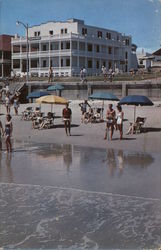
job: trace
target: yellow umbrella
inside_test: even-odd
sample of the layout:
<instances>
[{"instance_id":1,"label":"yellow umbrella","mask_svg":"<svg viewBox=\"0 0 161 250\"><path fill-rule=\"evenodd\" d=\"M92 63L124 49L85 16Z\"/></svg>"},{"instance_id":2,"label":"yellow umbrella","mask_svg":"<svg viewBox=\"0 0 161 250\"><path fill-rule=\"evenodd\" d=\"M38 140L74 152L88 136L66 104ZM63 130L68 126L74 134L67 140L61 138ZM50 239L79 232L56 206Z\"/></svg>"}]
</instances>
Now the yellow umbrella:
<instances>
[{"instance_id":1,"label":"yellow umbrella","mask_svg":"<svg viewBox=\"0 0 161 250\"><path fill-rule=\"evenodd\" d=\"M64 98L58 96L52 95L46 95L48 96L43 96L37 99L36 98L36 103L42 104L41 103L51 104L54 105L52 104L66 105L68 102L69 101ZM52 105L51 107L51 112L52 110Z\"/></svg>"}]
</instances>

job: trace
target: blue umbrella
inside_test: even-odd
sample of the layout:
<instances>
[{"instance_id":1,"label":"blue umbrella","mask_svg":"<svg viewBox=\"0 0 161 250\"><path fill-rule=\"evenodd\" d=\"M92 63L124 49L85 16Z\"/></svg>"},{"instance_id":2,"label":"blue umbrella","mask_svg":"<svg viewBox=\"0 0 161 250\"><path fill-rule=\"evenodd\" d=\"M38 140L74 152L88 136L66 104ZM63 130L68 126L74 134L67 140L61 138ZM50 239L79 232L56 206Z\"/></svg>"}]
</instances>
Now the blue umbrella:
<instances>
[{"instance_id":1,"label":"blue umbrella","mask_svg":"<svg viewBox=\"0 0 161 250\"><path fill-rule=\"evenodd\" d=\"M49 92L45 91L34 91L30 93L27 97L27 99L33 98L32 99L41 97L42 96L50 95Z\"/></svg>"},{"instance_id":2,"label":"blue umbrella","mask_svg":"<svg viewBox=\"0 0 161 250\"><path fill-rule=\"evenodd\" d=\"M140 105L141 106L152 106L153 104L153 103L148 97L140 95L129 95L127 96L126 96L120 100L119 104L122 105L126 104L127 105L134 105L134 121L135 123L136 111L136 106Z\"/></svg>"},{"instance_id":3,"label":"blue umbrella","mask_svg":"<svg viewBox=\"0 0 161 250\"><path fill-rule=\"evenodd\" d=\"M119 100L114 94L107 92L98 92L97 94L97 92L89 96L90 99L104 100L119 101Z\"/></svg>"},{"instance_id":4,"label":"blue umbrella","mask_svg":"<svg viewBox=\"0 0 161 250\"><path fill-rule=\"evenodd\" d=\"M89 99L95 100L93 99L99 100L103 100L102 107L102 119L103 117L104 104L104 100L117 101L119 101L119 99L113 94L109 92L97 92L89 96Z\"/></svg>"},{"instance_id":5,"label":"blue umbrella","mask_svg":"<svg viewBox=\"0 0 161 250\"><path fill-rule=\"evenodd\" d=\"M64 88L65 87L60 84L54 84L56 85L52 85L47 88L48 91L63 90L64 89Z\"/></svg>"},{"instance_id":6,"label":"blue umbrella","mask_svg":"<svg viewBox=\"0 0 161 250\"><path fill-rule=\"evenodd\" d=\"M121 105L125 104L129 105L133 105L138 106L138 105L145 106L152 106L153 104L152 102L148 97L140 95L130 95L126 96L120 100L119 104Z\"/></svg>"}]
</instances>

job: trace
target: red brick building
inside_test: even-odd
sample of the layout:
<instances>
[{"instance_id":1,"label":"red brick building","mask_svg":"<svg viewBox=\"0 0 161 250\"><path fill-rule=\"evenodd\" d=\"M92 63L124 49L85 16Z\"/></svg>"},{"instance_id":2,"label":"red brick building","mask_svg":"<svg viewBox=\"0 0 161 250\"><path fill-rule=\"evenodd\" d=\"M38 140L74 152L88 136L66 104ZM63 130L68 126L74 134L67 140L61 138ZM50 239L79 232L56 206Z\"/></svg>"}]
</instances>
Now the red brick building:
<instances>
[{"instance_id":1,"label":"red brick building","mask_svg":"<svg viewBox=\"0 0 161 250\"><path fill-rule=\"evenodd\" d=\"M13 36L3 34L1 35L0 36L0 77L6 77L11 75L11 37Z\"/></svg>"}]
</instances>

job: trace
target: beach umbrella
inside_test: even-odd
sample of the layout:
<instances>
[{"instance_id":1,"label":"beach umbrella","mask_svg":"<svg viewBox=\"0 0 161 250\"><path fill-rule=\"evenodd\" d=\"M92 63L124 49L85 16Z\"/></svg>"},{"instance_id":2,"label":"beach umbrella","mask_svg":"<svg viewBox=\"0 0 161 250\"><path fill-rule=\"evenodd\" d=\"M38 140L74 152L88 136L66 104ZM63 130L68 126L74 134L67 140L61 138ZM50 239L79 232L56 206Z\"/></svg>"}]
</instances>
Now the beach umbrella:
<instances>
[{"instance_id":1,"label":"beach umbrella","mask_svg":"<svg viewBox=\"0 0 161 250\"><path fill-rule=\"evenodd\" d=\"M37 99L36 98L36 103L40 103L39 104L43 103L47 104L51 104L51 111L52 113L52 108L53 104L66 105L69 101L64 98L54 95L50 95L46 96L43 96Z\"/></svg>"},{"instance_id":2,"label":"beach umbrella","mask_svg":"<svg viewBox=\"0 0 161 250\"><path fill-rule=\"evenodd\" d=\"M34 91L30 93L27 97L27 99L31 99L30 98L32 99L37 98L44 96L50 95L50 93L46 91Z\"/></svg>"},{"instance_id":3,"label":"beach umbrella","mask_svg":"<svg viewBox=\"0 0 161 250\"><path fill-rule=\"evenodd\" d=\"M96 100L103 100L102 107L102 111L104 108L104 100L117 101L119 101L119 99L113 94L109 92L97 92L89 96L89 99ZM103 111L102 113L102 118L103 116Z\"/></svg>"},{"instance_id":4,"label":"beach umbrella","mask_svg":"<svg viewBox=\"0 0 161 250\"><path fill-rule=\"evenodd\" d=\"M152 106L153 104L153 103L148 97L140 95L129 95L127 96L126 96L120 100L119 104L122 105L134 105L134 121L135 123L136 113L136 106Z\"/></svg>"},{"instance_id":5,"label":"beach umbrella","mask_svg":"<svg viewBox=\"0 0 161 250\"><path fill-rule=\"evenodd\" d=\"M56 85L52 85L47 88L48 91L53 91L60 90L60 91L64 89L64 88L65 87L60 84L54 84Z\"/></svg>"}]
</instances>

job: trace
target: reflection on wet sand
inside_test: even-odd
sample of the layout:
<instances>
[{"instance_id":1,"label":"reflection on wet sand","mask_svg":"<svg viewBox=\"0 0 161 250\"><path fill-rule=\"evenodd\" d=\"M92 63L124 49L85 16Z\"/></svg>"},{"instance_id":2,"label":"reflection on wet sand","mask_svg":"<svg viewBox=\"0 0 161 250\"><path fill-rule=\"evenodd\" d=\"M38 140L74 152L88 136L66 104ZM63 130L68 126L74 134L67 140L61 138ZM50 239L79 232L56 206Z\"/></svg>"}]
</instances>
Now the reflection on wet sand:
<instances>
[{"instance_id":1,"label":"reflection on wet sand","mask_svg":"<svg viewBox=\"0 0 161 250\"><path fill-rule=\"evenodd\" d=\"M53 249L66 249L68 245L70 249L107 249L108 246L111 249L137 249L151 247L151 249L160 245L161 201L161 195L160 191L161 185L161 177L160 166L161 156L155 154L133 153L121 150L110 149L106 150L101 149L68 145L55 145L57 144L41 145L35 144L17 148L11 155L0 151L0 212L1 216L0 231L0 246L9 248L6 249L27 248L44 249L48 248Z\"/></svg>"},{"instance_id":2,"label":"reflection on wet sand","mask_svg":"<svg viewBox=\"0 0 161 250\"><path fill-rule=\"evenodd\" d=\"M124 154L123 150L119 150L117 151L113 149L108 149L107 152L107 166L109 170L111 176L115 176L114 175L117 171L118 169L118 173L120 177L121 176L123 172L124 166Z\"/></svg>"},{"instance_id":3,"label":"reflection on wet sand","mask_svg":"<svg viewBox=\"0 0 161 250\"><path fill-rule=\"evenodd\" d=\"M0 179L1 182L9 182L42 185L47 185L71 188L76 188L85 190L105 192L111 192L129 195L138 195L148 197L160 197L160 156L141 153L132 153L127 151L110 149L104 150L95 148L58 144L39 144L25 145L24 143L24 148L19 146L10 156L3 153L1 158Z\"/></svg>"},{"instance_id":4,"label":"reflection on wet sand","mask_svg":"<svg viewBox=\"0 0 161 250\"><path fill-rule=\"evenodd\" d=\"M51 147L41 149L36 152L38 155L43 157L44 158L51 159L57 161L59 159L63 159L63 162L66 167L68 172L72 163L73 146L69 144L63 145L57 145L56 148L54 144L52 145L49 146Z\"/></svg>"},{"instance_id":5,"label":"reflection on wet sand","mask_svg":"<svg viewBox=\"0 0 161 250\"><path fill-rule=\"evenodd\" d=\"M0 181L3 181L3 176L7 176L6 177L8 181L8 182L12 183L13 181L13 173L11 164L12 160L12 155L11 153L7 154L9 153L2 154L1 150L0 153ZM5 157L5 164L6 165L2 164L2 158L4 159Z\"/></svg>"},{"instance_id":6,"label":"reflection on wet sand","mask_svg":"<svg viewBox=\"0 0 161 250\"><path fill-rule=\"evenodd\" d=\"M66 144L68 145L63 145L63 161L67 168L67 171L71 170L70 169L70 167L72 163L72 145Z\"/></svg>"},{"instance_id":7,"label":"reflection on wet sand","mask_svg":"<svg viewBox=\"0 0 161 250\"><path fill-rule=\"evenodd\" d=\"M123 174L123 171L126 165L130 167L140 167L142 168L147 167L153 163L154 162L154 158L149 154L139 153L138 152L134 153L125 152L122 150L117 150L119 151L112 149L108 149L107 152L107 160L106 158L108 168L111 176L115 176L114 175L117 171L118 168L119 172L118 172L120 176Z\"/></svg>"}]
</instances>

